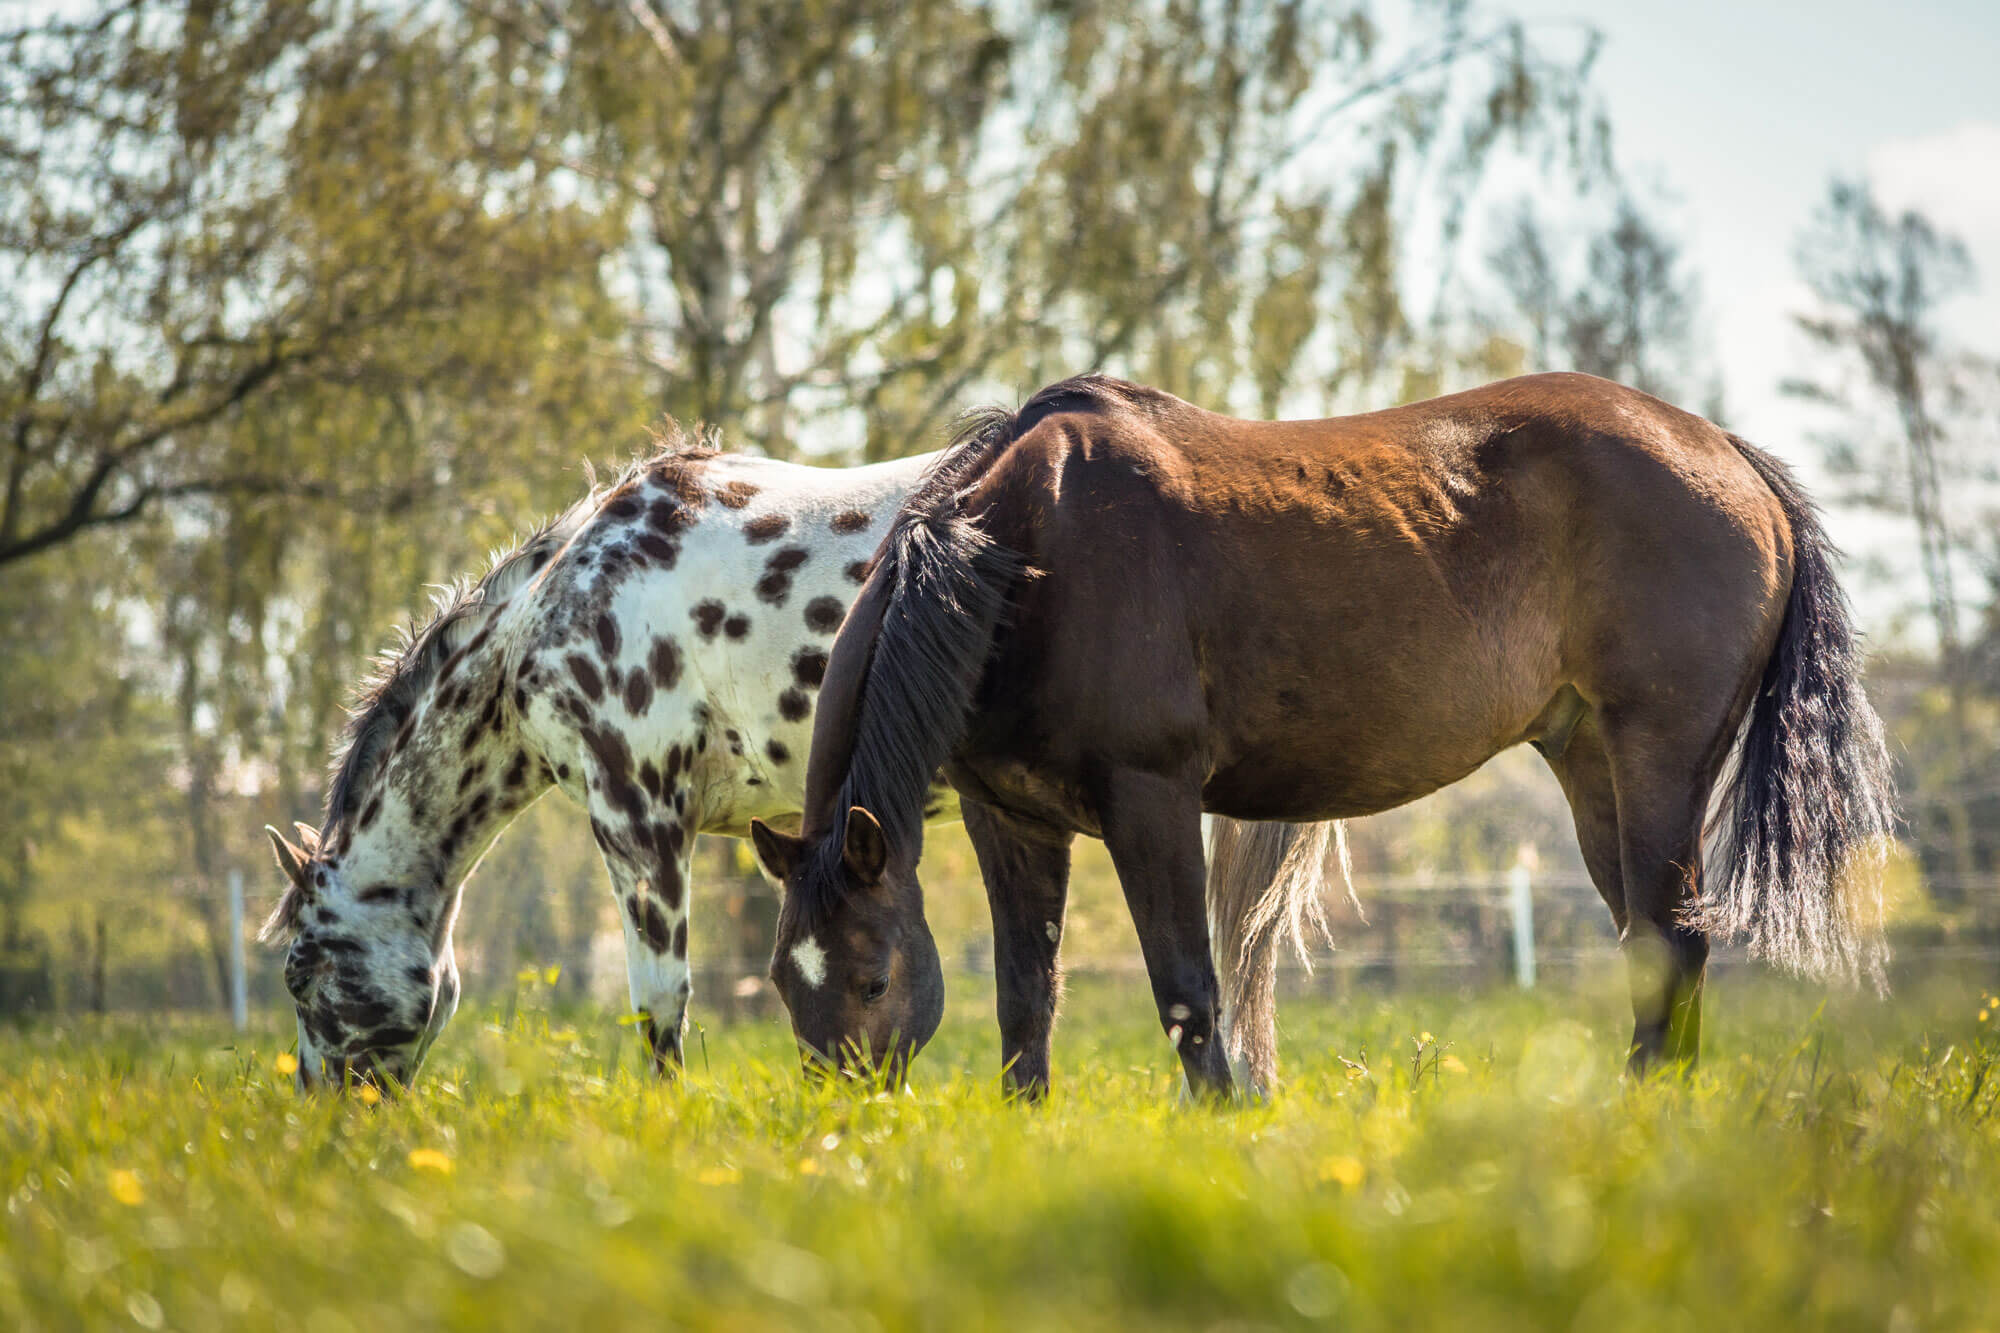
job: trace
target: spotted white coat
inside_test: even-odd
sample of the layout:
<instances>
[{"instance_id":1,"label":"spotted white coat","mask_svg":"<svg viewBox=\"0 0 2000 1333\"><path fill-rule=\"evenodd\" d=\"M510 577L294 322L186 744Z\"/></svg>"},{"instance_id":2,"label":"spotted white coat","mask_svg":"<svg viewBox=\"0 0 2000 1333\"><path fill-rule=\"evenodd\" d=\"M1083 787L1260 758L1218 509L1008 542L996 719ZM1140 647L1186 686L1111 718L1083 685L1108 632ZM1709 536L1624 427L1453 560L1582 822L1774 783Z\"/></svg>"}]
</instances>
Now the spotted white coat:
<instances>
[{"instance_id":1,"label":"spotted white coat","mask_svg":"<svg viewBox=\"0 0 2000 1333\"><path fill-rule=\"evenodd\" d=\"M746 834L751 818L783 819L800 811L813 709L829 645L891 515L928 466L929 456L838 471L682 448L634 467L508 555L453 601L388 669L357 713L322 828L300 848L273 834L295 883L266 932L293 935L286 976L299 1010L301 1078L353 1064L407 1080L457 1002L451 933L465 877L505 825L552 784L588 811L623 921L630 999L662 1068L678 1063L689 992L688 889L696 833ZM935 818L955 818L955 802L942 787Z\"/></svg>"}]
</instances>

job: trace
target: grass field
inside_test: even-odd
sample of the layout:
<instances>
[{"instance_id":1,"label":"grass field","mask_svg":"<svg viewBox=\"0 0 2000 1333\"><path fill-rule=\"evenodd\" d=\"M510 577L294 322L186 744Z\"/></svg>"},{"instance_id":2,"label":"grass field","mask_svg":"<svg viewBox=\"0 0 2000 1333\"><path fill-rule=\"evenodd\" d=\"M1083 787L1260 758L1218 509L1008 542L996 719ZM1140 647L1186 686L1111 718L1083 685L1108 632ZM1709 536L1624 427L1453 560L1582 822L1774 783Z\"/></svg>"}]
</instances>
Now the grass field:
<instances>
[{"instance_id":1,"label":"grass field","mask_svg":"<svg viewBox=\"0 0 2000 1333\"><path fill-rule=\"evenodd\" d=\"M1058 1095L1038 1110L1003 1104L991 1078L996 1042L976 993L962 993L908 1093L872 1096L804 1087L776 1024L744 1024L691 1040L691 1078L675 1090L638 1076L634 1034L603 1014L551 1015L531 983L510 1011L462 1015L416 1093L393 1104L298 1099L277 1071L286 1042L276 1032L237 1046L217 1030L116 1021L0 1034L0 1146L7 1219L0 1233L0 1327L369 1329L398 1327L1241 1328L1327 1322L1353 1329L1904 1329L2000 1327L2000 1084L1981 978L1934 977L1885 1005L1816 995L1736 971L1713 984L1709 1060L1690 1082L1624 1086L1616 1073L1625 1020L1615 972L1578 985L1536 992L1293 1002L1284 1020L1288 1084L1273 1104L1220 1110L1178 1107L1165 1043L1130 988L1079 986L1058 1039Z\"/></svg>"}]
</instances>

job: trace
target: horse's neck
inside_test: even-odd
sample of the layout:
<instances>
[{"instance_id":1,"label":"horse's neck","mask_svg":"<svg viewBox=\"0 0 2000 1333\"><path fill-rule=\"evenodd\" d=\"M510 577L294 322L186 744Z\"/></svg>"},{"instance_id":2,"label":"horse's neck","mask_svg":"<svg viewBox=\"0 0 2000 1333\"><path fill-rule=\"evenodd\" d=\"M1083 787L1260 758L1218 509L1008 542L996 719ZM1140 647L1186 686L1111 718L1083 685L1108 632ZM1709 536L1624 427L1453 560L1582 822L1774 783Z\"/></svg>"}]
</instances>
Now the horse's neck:
<instances>
[{"instance_id":1,"label":"horse's neck","mask_svg":"<svg viewBox=\"0 0 2000 1333\"><path fill-rule=\"evenodd\" d=\"M525 744L515 712L505 694L505 638L500 632L505 605L491 609L468 645L425 690L353 816L342 853L352 875L448 895L504 827L551 784L547 766Z\"/></svg>"}]
</instances>

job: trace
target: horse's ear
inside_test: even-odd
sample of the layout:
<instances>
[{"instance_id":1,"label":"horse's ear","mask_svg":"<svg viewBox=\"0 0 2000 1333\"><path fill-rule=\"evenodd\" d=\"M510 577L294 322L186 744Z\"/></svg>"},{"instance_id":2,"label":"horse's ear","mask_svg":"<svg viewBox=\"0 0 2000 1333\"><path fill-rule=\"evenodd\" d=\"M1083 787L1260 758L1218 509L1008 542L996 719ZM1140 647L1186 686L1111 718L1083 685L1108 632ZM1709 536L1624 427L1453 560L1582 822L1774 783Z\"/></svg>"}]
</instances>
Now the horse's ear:
<instances>
[{"instance_id":1,"label":"horse's ear","mask_svg":"<svg viewBox=\"0 0 2000 1333\"><path fill-rule=\"evenodd\" d=\"M300 821L294 821L294 827L299 837L299 846L309 855L317 855L320 843L320 834L318 830Z\"/></svg>"},{"instance_id":2,"label":"horse's ear","mask_svg":"<svg viewBox=\"0 0 2000 1333\"><path fill-rule=\"evenodd\" d=\"M871 886L880 882L885 872L888 853L885 834L878 820L866 808L855 806L848 811L843 847L843 860L847 868L862 884Z\"/></svg>"},{"instance_id":3,"label":"horse's ear","mask_svg":"<svg viewBox=\"0 0 2000 1333\"><path fill-rule=\"evenodd\" d=\"M773 828L760 819L752 818L750 825L751 839L759 862L768 875L782 885L787 881L792 871L803 857L806 843L803 838L795 837Z\"/></svg>"},{"instance_id":4,"label":"horse's ear","mask_svg":"<svg viewBox=\"0 0 2000 1333\"><path fill-rule=\"evenodd\" d=\"M292 884L303 892L308 888L305 868L310 856L307 852L291 843L274 826L266 825L265 829L271 840L278 865L285 873Z\"/></svg>"}]
</instances>

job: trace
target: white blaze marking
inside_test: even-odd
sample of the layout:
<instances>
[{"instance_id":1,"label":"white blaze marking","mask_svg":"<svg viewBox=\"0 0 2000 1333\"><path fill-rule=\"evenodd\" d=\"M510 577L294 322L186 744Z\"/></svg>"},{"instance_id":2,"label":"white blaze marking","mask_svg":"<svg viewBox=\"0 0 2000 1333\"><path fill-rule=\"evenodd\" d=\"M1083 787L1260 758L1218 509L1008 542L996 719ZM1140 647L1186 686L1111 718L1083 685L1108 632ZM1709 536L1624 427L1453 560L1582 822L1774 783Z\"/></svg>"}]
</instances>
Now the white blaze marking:
<instances>
[{"instance_id":1,"label":"white blaze marking","mask_svg":"<svg viewBox=\"0 0 2000 1333\"><path fill-rule=\"evenodd\" d=\"M817 989L824 983L826 972L826 956L821 946L812 937L806 937L792 948L791 957L800 974L809 986Z\"/></svg>"}]
</instances>

